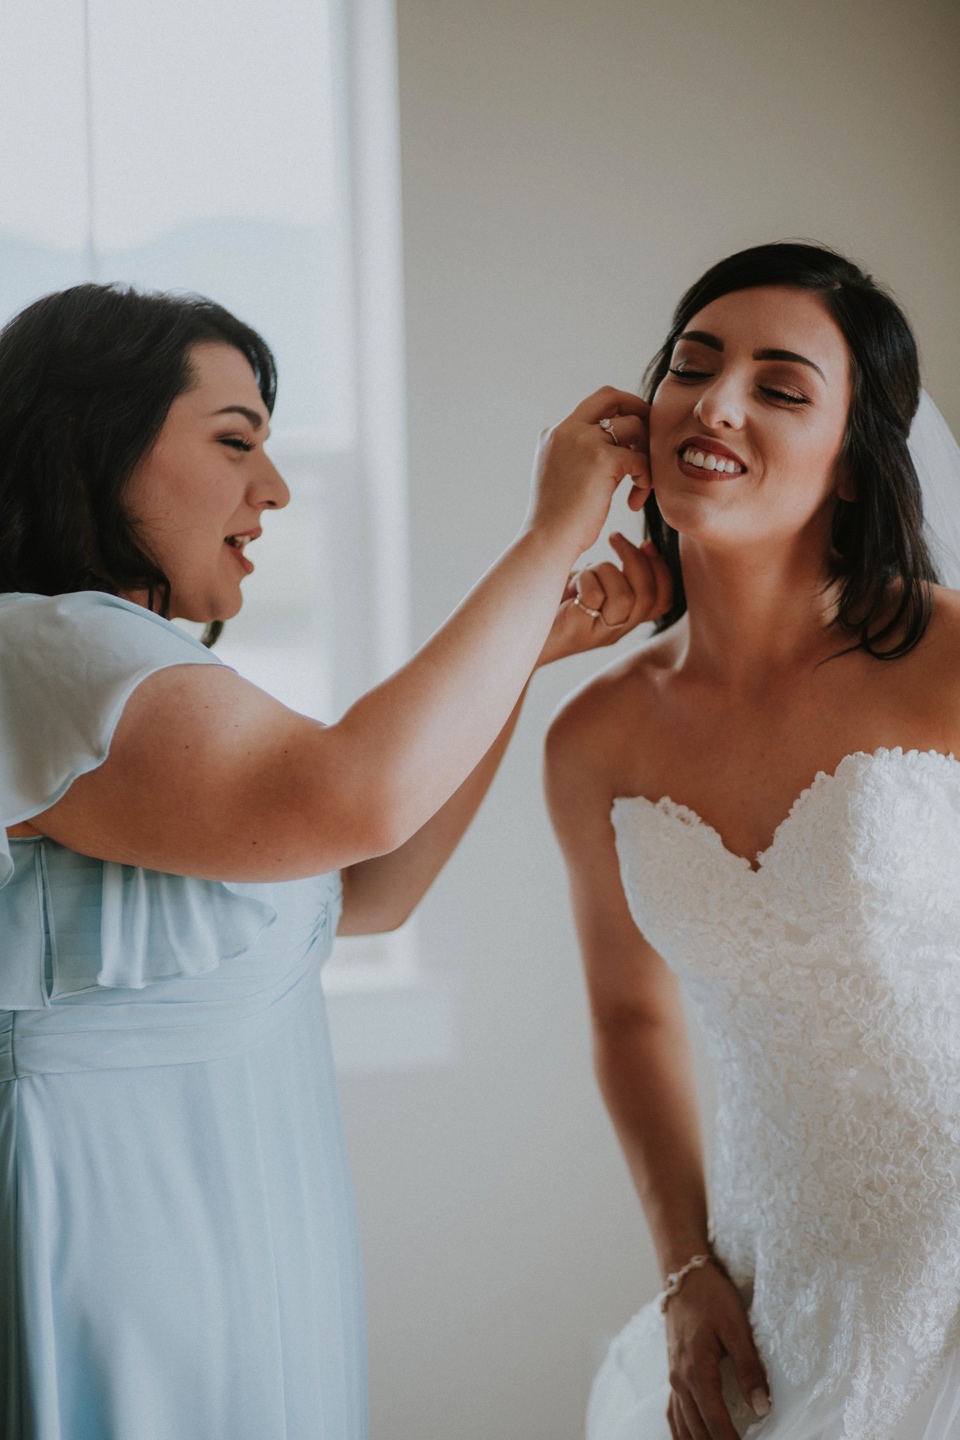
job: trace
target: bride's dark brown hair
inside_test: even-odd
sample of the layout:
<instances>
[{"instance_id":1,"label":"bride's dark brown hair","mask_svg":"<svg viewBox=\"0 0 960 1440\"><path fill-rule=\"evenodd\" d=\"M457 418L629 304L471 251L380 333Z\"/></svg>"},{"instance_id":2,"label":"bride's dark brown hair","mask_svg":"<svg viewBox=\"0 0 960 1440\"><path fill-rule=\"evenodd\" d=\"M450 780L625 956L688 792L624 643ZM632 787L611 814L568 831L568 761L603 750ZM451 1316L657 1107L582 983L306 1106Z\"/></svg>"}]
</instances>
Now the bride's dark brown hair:
<instances>
[{"instance_id":1,"label":"bride's dark brown hair","mask_svg":"<svg viewBox=\"0 0 960 1440\"><path fill-rule=\"evenodd\" d=\"M687 290L676 307L670 332L645 374L647 398L651 400L668 370L674 345L694 315L722 295L763 286L785 286L816 293L844 335L852 360L853 385L846 431L839 461L852 482L856 500L836 499L832 528L831 581L838 582L837 627L855 639L854 647L881 659L896 659L913 649L925 633L932 610L931 584L939 580L924 535L921 487L906 443L920 397L920 374L916 341L907 319L894 299L859 266L828 248L805 243L779 242L746 249L718 262ZM664 521L653 493L645 504L647 533L668 564L673 584L673 607L656 623L659 631L671 625L686 612L678 533Z\"/></svg>"}]
</instances>

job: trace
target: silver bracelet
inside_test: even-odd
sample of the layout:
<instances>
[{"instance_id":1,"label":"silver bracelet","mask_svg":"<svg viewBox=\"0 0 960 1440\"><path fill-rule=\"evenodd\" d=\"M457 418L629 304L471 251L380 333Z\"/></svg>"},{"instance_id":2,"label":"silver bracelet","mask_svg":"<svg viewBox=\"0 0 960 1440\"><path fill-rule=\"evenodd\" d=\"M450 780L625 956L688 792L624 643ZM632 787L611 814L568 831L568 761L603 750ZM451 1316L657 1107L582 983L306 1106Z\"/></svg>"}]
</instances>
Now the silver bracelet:
<instances>
[{"instance_id":1,"label":"silver bracelet","mask_svg":"<svg viewBox=\"0 0 960 1440\"><path fill-rule=\"evenodd\" d=\"M658 1297L660 1304L661 1313L665 1314L670 1300L679 1293L687 1276L694 1271L701 1269L709 1263L715 1263L713 1257L707 1253L694 1256L678 1270L667 1275L664 1289Z\"/></svg>"}]
</instances>

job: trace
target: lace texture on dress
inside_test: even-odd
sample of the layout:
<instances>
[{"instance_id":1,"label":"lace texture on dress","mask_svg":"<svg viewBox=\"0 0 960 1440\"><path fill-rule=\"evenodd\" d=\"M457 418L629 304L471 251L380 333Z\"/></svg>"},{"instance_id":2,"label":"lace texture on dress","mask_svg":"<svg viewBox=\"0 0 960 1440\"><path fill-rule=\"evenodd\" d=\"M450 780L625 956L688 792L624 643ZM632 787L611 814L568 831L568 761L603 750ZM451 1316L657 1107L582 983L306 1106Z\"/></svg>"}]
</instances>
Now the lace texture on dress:
<instances>
[{"instance_id":1,"label":"lace texture on dress","mask_svg":"<svg viewBox=\"0 0 960 1440\"><path fill-rule=\"evenodd\" d=\"M820 1394L844 1381L849 1390L844 1433L848 1440L877 1440L892 1427L960 1340L960 763L951 756L897 749L851 755L802 794L754 869L691 811L668 799L618 798L612 812L625 891L635 923L676 972L702 1027L713 1063L719 1096L711 1197L716 1246L738 1283L753 1288L751 1316L760 1351L775 1355L790 1379Z\"/></svg>"}]
</instances>

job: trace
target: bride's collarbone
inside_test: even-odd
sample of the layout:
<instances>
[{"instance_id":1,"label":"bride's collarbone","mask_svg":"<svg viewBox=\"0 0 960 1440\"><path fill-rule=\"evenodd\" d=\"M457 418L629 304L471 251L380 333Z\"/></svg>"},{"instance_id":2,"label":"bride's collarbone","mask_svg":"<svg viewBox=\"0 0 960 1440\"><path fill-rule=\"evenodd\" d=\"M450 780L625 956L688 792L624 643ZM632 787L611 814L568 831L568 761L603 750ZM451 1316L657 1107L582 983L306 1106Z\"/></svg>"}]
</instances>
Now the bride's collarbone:
<instances>
[{"instance_id":1,"label":"bride's collarbone","mask_svg":"<svg viewBox=\"0 0 960 1440\"><path fill-rule=\"evenodd\" d=\"M668 799L692 812L720 836L726 848L752 861L771 846L777 831L818 775L833 776L848 756L886 751L928 751L960 756L960 593L937 591L932 622L918 646L894 661L875 658L862 651L827 660L759 690L753 697L729 685L713 684L684 672L676 654L638 653L629 664L610 674L594 698L605 713L592 738L602 745L612 796L641 796L654 803Z\"/></svg>"},{"instance_id":2,"label":"bride's collarbone","mask_svg":"<svg viewBox=\"0 0 960 1440\"><path fill-rule=\"evenodd\" d=\"M838 706L772 707L769 712L741 707L710 707L697 713L666 706L647 716L628 741L623 733L614 763L613 796L642 796L655 804L666 799L692 812L719 835L727 849L752 861L772 846L776 833L803 795L821 775L833 776L848 757L887 751L927 751L960 756L960 695L953 718L942 704L885 694L871 697L868 690Z\"/></svg>"}]
</instances>

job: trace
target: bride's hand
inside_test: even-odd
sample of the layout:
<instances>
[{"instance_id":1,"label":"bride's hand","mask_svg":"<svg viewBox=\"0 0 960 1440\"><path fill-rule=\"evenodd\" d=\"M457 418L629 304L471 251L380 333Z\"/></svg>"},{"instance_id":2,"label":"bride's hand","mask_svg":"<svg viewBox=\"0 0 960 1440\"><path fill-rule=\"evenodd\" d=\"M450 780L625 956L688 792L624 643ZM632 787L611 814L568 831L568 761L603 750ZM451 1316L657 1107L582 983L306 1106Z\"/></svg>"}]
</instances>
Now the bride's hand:
<instances>
[{"instance_id":1,"label":"bride's hand","mask_svg":"<svg viewBox=\"0 0 960 1440\"><path fill-rule=\"evenodd\" d=\"M686 1276L682 1290L668 1302L666 1321L671 1391L667 1414L673 1440L739 1440L745 1424L756 1424L770 1409L767 1377L755 1346L749 1321L736 1286L717 1268L711 1264ZM722 1390L721 1363L728 1357L745 1403L735 1406L739 1425L735 1427Z\"/></svg>"},{"instance_id":2,"label":"bride's hand","mask_svg":"<svg viewBox=\"0 0 960 1440\"><path fill-rule=\"evenodd\" d=\"M613 644L640 624L654 619L670 608L671 584L667 564L649 541L638 547L620 534L613 534L609 540L621 565L605 562L571 574L553 625L538 662L540 666L569 655Z\"/></svg>"}]
</instances>

